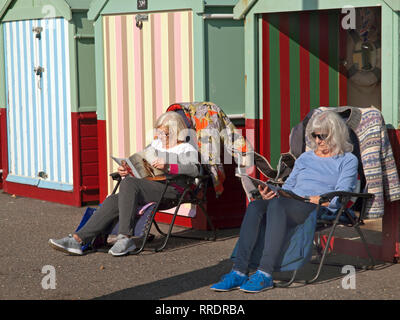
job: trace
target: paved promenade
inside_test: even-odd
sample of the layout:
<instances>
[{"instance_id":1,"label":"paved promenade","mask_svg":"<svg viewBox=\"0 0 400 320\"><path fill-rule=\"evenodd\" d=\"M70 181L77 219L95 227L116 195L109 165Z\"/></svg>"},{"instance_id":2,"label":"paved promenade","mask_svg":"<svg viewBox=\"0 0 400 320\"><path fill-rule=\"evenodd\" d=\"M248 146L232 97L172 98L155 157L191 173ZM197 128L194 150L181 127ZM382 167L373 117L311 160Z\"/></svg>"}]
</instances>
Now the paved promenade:
<instances>
[{"instance_id":1,"label":"paved promenade","mask_svg":"<svg viewBox=\"0 0 400 320\"><path fill-rule=\"evenodd\" d=\"M257 294L247 294L237 291L226 293L215 293L208 288L232 267L229 257L238 238L239 229L219 230L219 240L212 242L172 239L164 252L158 253L148 250L137 256L115 257L103 252L98 252L79 257L66 255L50 248L47 243L49 238L60 238L74 231L85 209L72 207L43 201L11 196L0 192L0 239L2 246L0 253L0 300L14 299L21 300L31 299L38 300L60 299L65 300L98 299L201 300L215 301L220 300L312 300L344 299L349 300L370 299L387 300L400 299L400 264L380 263L375 270L357 270L353 284L345 279L346 274L341 273L342 269L338 267L325 267L320 281L312 285L294 284L288 289L278 288ZM352 266L361 263L354 257L330 256L330 261L341 261ZM309 263L299 275L300 279L310 278L316 266ZM55 274L55 282L51 282L50 273ZM176 232L187 232L181 228L176 228ZM346 283L354 288L345 289ZM276 277L286 276L281 274Z\"/></svg>"}]
</instances>

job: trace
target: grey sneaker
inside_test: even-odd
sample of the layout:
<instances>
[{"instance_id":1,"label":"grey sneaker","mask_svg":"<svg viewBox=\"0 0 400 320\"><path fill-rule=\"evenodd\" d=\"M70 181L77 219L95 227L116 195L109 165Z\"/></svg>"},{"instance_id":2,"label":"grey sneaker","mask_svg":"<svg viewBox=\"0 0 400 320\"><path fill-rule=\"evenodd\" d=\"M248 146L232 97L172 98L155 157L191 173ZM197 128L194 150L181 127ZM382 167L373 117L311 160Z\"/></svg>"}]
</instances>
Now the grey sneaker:
<instances>
[{"instance_id":1,"label":"grey sneaker","mask_svg":"<svg viewBox=\"0 0 400 320\"><path fill-rule=\"evenodd\" d=\"M70 236L60 239L57 240L53 239L49 239L49 245L53 248L60 251L71 254L76 255L83 255L81 244L75 240L71 234L68 235Z\"/></svg>"},{"instance_id":2,"label":"grey sneaker","mask_svg":"<svg viewBox=\"0 0 400 320\"><path fill-rule=\"evenodd\" d=\"M108 252L114 256L120 256L125 255L132 251L136 249L136 246L133 239L121 234L119 234L117 238L117 240L113 246Z\"/></svg>"}]
</instances>

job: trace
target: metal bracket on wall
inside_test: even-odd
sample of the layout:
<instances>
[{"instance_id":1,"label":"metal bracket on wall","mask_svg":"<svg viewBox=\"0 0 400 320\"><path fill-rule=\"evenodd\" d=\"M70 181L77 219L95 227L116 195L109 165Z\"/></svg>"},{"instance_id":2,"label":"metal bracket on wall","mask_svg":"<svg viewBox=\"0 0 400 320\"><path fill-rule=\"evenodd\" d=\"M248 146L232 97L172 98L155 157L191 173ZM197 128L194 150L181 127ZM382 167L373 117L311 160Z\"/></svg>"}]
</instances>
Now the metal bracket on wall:
<instances>
[{"instance_id":1,"label":"metal bracket on wall","mask_svg":"<svg viewBox=\"0 0 400 320\"><path fill-rule=\"evenodd\" d=\"M43 171L39 171L37 176L42 179L47 179L48 177L47 173Z\"/></svg>"},{"instance_id":2,"label":"metal bracket on wall","mask_svg":"<svg viewBox=\"0 0 400 320\"><path fill-rule=\"evenodd\" d=\"M148 15L146 14L139 14L135 16L136 23L136 27L139 27L137 28L142 29L143 25L143 21L148 21Z\"/></svg>"},{"instance_id":3,"label":"metal bracket on wall","mask_svg":"<svg viewBox=\"0 0 400 320\"><path fill-rule=\"evenodd\" d=\"M207 19L233 19L234 17L234 15L232 14L203 14L202 16L204 20Z\"/></svg>"},{"instance_id":4,"label":"metal bracket on wall","mask_svg":"<svg viewBox=\"0 0 400 320\"><path fill-rule=\"evenodd\" d=\"M81 39L93 39L96 37L92 34L76 34L74 37L74 39L78 40Z\"/></svg>"},{"instance_id":5,"label":"metal bracket on wall","mask_svg":"<svg viewBox=\"0 0 400 320\"><path fill-rule=\"evenodd\" d=\"M43 73L45 70L43 67L39 66L40 67L36 67L35 66L34 71L36 75L41 77Z\"/></svg>"},{"instance_id":6,"label":"metal bracket on wall","mask_svg":"<svg viewBox=\"0 0 400 320\"><path fill-rule=\"evenodd\" d=\"M40 40L41 40L41 34L43 31L43 27L33 27L32 32L36 33L36 38Z\"/></svg>"}]
</instances>

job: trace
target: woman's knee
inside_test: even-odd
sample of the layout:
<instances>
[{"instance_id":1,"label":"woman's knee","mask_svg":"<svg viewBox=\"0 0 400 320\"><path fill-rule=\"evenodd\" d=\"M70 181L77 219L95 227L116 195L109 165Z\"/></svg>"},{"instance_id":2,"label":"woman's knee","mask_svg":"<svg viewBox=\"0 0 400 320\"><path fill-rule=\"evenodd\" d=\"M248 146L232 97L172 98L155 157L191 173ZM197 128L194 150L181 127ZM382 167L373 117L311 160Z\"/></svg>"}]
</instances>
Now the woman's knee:
<instances>
[{"instance_id":1,"label":"woman's knee","mask_svg":"<svg viewBox=\"0 0 400 320\"><path fill-rule=\"evenodd\" d=\"M128 176L123 179L122 180L120 184L120 193L126 190L136 190L138 186L139 182L137 181L141 180L135 177Z\"/></svg>"},{"instance_id":2,"label":"woman's knee","mask_svg":"<svg viewBox=\"0 0 400 320\"><path fill-rule=\"evenodd\" d=\"M248 206L246 211L246 215L250 215L252 216L256 215L259 216L263 216L265 213L267 209L269 204L268 205L269 200L256 200L251 202L250 202Z\"/></svg>"},{"instance_id":3,"label":"woman's knee","mask_svg":"<svg viewBox=\"0 0 400 320\"><path fill-rule=\"evenodd\" d=\"M285 200L287 199L283 198L279 197L280 198L275 198L271 199L269 205L268 209L268 213L275 213L279 212L284 211L285 204Z\"/></svg>"},{"instance_id":4,"label":"woman's knee","mask_svg":"<svg viewBox=\"0 0 400 320\"><path fill-rule=\"evenodd\" d=\"M107 196L105 200L101 204L99 209L102 208L106 211L116 208L118 208L118 194L112 194L108 196ZM104 210L98 210L102 212Z\"/></svg>"}]
</instances>

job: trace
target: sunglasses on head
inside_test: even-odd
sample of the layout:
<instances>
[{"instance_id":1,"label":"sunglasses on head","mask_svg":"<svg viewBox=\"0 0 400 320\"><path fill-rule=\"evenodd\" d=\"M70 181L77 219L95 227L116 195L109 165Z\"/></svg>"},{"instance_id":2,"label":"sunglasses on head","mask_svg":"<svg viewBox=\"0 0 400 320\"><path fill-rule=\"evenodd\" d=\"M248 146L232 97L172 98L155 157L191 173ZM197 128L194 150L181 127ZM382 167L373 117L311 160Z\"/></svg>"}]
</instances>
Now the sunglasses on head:
<instances>
[{"instance_id":1,"label":"sunglasses on head","mask_svg":"<svg viewBox=\"0 0 400 320\"><path fill-rule=\"evenodd\" d=\"M318 137L321 141L325 140L328 136L327 134L317 134L314 132L312 132L311 135L315 140Z\"/></svg>"}]
</instances>

